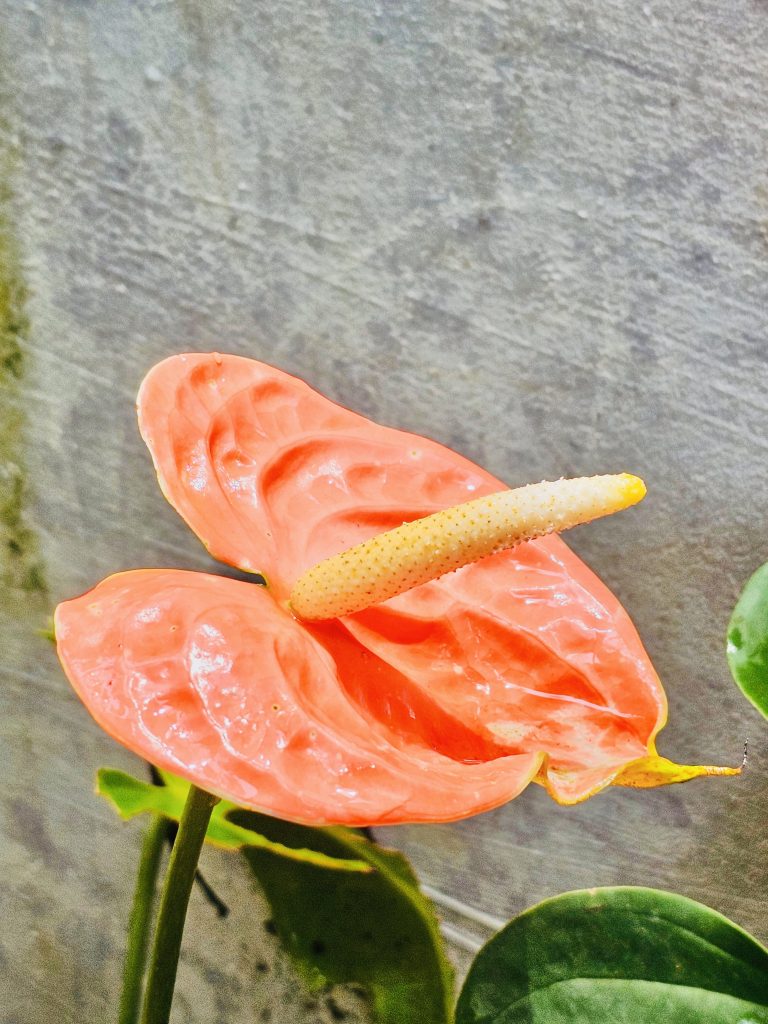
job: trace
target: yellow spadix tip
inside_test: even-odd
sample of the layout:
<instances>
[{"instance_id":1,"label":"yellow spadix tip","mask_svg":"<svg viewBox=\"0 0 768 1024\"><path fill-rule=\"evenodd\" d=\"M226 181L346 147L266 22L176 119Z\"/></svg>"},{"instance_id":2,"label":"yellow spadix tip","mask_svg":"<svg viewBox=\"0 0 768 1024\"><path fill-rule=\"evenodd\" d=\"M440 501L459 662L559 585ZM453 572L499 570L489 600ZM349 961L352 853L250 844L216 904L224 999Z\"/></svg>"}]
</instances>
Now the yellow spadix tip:
<instances>
[{"instance_id":1,"label":"yellow spadix tip","mask_svg":"<svg viewBox=\"0 0 768 1024\"><path fill-rule=\"evenodd\" d=\"M620 474L620 478L623 482L625 490L626 504L626 508L640 501L645 497L647 490L645 483L642 479L634 475L633 474Z\"/></svg>"},{"instance_id":2,"label":"yellow spadix tip","mask_svg":"<svg viewBox=\"0 0 768 1024\"><path fill-rule=\"evenodd\" d=\"M309 620L332 618L360 611L482 558L551 532L558 532L620 510L640 501L647 491L642 480L628 473L538 483L481 497L400 526L319 563L301 576L291 591L290 604L297 617Z\"/></svg>"}]
</instances>

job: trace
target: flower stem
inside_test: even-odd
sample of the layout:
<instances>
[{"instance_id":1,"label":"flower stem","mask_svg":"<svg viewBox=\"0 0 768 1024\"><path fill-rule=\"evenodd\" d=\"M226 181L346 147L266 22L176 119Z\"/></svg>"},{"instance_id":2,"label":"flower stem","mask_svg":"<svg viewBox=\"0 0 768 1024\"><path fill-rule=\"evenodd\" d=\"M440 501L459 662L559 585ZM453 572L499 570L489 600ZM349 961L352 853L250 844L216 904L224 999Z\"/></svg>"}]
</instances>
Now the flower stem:
<instances>
[{"instance_id":1,"label":"flower stem","mask_svg":"<svg viewBox=\"0 0 768 1024\"><path fill-rule=\"evenodd\" d=\"M141 1020L142 1024L166 1024L169 1020L185 918L198 860L212 811L218 798L192 785L186 801L170 860L159 910Z\"/></svg>"},{"instance_id":2,"label":"flower stem","mask_svg":"<svg viewBox=\"0 0 768 1024\"><path fill-rule=\"evenodd\" d=\"M119 1024L134 1024L138 1021L143 977L148 947L152 907L168 822L162 815L155 815L145 833L142 846L137 879L129 922L129 933L123 973L123 981L118 1020Z\"/></svg>"}]
</instances>

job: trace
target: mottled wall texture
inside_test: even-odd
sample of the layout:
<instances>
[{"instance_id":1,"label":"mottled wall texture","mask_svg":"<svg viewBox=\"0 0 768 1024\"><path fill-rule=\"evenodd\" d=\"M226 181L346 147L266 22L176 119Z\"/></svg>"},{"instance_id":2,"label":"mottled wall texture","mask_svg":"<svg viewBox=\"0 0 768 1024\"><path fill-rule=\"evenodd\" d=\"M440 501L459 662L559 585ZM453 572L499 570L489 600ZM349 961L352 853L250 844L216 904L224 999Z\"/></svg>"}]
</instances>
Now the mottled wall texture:
<instances>
[{"instance_id":1,"label":"mottled wall texture","mask_svg":"<svg viewBox=\"0 0 768 1024\"><path fill-rule=\"evenodd\" d=\"M209 566L204 550L163 501L135 426L132 399L148 366L176 350L213 348L252 355L297 373L337 400L390 424L425 433L467 454L509 482L625 468L646 477L650 495L638 511L572 534L571 542L617 592L633 615L670 693L670 721L659 748L680 761L738 763L745 738L753 742L749 770L740 780L707 780L656 792L612 791L571 810L558 809L535 787L506 808L457 826L390 828L379 837L407 851L429 886L459 901L445 916L460 965L472 940L489 935L483 912L503 918L546 895L581 886L630 882L672 888L713 905L767 940L766 727L728 681L722 635L741 580L768 555L766 523L768 238L768 4L761 0L403 0L149 0L127 3L0 0L0 861L0 1021L4 1024L111 1020L140 829L118 823L91 791L98 765L135 766L89 719L58 670L50 644L36 633L54 604L118 568L144 565ZM176 1022L325 1021L356 1009L298 994L292 970L261 925L267 913L236 859L206 851L205 870L234 909L225 926L195 898L175 1015Z\"/></svg>"}]
</instances>

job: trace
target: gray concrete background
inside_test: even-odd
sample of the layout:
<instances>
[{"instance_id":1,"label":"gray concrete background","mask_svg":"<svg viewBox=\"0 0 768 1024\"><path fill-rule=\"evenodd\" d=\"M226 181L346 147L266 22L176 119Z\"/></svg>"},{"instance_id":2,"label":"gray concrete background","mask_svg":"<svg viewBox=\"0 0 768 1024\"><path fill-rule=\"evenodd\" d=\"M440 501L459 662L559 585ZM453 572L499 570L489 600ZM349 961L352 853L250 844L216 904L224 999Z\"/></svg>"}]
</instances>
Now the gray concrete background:
<instances>
[{"instance_id":1,"label":"gray concrete background","mask_svg":"<svg viewBox=\"0 0 768 1024\"><path fill-rule=\"evenodd\" d=\"M135 763L92 724L34 631L52 605L119 568L145 565L210 566L202 547L164 503L134 424L132 398L147 367L176 350L213 348L256 356L303 376L331 397L389 424L425 433L463 452L512 484L551 476L627 469L645 476L650 496L637 512L571 534L571 542L625 601L668 688L671 715L660 749L680 761L738 763L745 738L752 741L749 771L741 780L708 780L659 791L612 791L570 811L557 808L535 787L504 809L460 825L388 829L381 838L407 851L426 882L468 906L446 914L449 927L481 938L489 933L470 910L506 917L544 896L580 886L631 882L670 888L705 901L767 940L766 726L729 682L722 637L740 583L768 554L765 502L768 263L768 4L760 0L440 2L189 0L114 4L0 0L0 217L10 238L1 262L30 289L20 378L4 368L4 481L25 477L24 510L5 526L25 539L23 556L4 548L0 686L0 1022L10 1024L112 1019L139 835L91 794L96 767ZM177 1022L330 1021L326 1004L304 1005L289 966L259 924L266 916L237 860L206 851L205 870L235 909L227 927L198 898L193 905L175 1016Z\"/></svg>"}]
</instances>

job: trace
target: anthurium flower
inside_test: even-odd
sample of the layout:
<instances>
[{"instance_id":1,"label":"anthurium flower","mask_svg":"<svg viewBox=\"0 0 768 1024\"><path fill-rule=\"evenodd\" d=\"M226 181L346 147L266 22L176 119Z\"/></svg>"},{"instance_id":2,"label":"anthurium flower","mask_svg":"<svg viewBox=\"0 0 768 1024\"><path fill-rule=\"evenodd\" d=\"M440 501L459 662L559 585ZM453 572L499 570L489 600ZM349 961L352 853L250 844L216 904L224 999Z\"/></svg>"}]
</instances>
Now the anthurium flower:
<instances>
[{"instance_id":1,"label":"anthurium flower","mask_svg":"<svg viewBox=\"0 0 768 1024\"><path fill-rule=\"evenodd\" d=\"M667 715L664 692L629 618L611 593L556 535L542 536L506 551L508 522L525 521L519 539L564 526L553 485L546 484L498 495L505 485L459 455L432 441L378 425L333 403L290 375L255 361L214 353L172 356L151 370L138 395L139 420L164 494L217 559L265 578L267 586L179 570L145 569L117 574L56 610L56 637L64 670L95 719L118 741L162 768L241 805L301 823L357 825L458 819L500 805L536 780L560 803L577 802L612 784L650 786L733 770L675 765L656 755L654 740ZM636 477L601 478L598 497L580 481L568 482L582 519L634 502L644 491Z\"/></svg>"}]
</instances>

